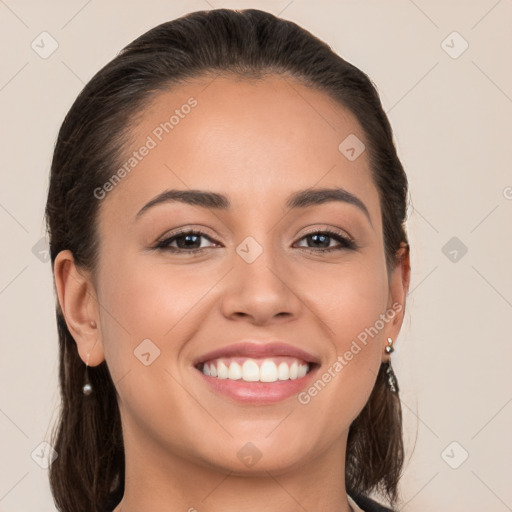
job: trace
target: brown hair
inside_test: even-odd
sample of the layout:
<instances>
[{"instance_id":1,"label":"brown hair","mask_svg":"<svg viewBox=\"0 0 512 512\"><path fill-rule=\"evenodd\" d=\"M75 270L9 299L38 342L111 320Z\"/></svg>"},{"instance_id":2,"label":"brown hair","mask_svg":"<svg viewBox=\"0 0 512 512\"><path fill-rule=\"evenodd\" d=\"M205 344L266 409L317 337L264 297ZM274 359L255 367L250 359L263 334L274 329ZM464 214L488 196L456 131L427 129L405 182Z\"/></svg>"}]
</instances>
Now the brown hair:
<instances>
[{"instance_id":1,"label":"brown hair","mask_svg":"<svg viewBox=\"0 0 512 512\"><path fill-rule=\"evenodd\" d=\"M332 51L328 45L294 23L255 9L242 10L215 9L195 12L153 28L128 45L90 80L71 107L60 129L53 157L46 210L52 269L58 252L67 249L72 252L78 266L93 272L96 266L98 253L97 217L100 203L92 192L104 184L119 166L135 119L153 95L191 78L210 74L228 73L258 79L270 73L290 77L314 89L323 91L353 113L364 130L373 178L379 192L388 272L397 265L396 255L402 241L408 246L405 228L407 189L407 179L395 149L391 127L383 109L376 89L367 75ZM113 509L123 497L125 460L117 392L105 361L87 371L93 388L102 390L87 397L82 394L85 368L57 301L56 308L60 356L59 376L62 405L52 444L59 456L50 467L50 484L58 510L68 512L93 512ZM402 421L399 397L387 388L383 364L369 400L350 428L346 456L346 489L353 495L381 491L394 503L397 498L397 486L403 463Z\"/></svg>"}]
</instances>

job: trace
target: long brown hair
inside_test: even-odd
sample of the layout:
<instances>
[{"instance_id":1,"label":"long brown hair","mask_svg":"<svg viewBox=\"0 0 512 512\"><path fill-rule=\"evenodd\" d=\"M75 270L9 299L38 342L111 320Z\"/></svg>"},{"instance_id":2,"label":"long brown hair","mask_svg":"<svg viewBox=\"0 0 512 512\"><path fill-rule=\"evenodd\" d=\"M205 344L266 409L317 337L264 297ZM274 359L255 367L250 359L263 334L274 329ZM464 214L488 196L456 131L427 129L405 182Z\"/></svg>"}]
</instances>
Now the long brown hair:
<instances>
[{"instance_id":1,"label":"long brown hair","mask_svg":"<svg viewBox=\"0 0 512 512\"><path fill-rule=\"evenodd\" d=\"M407 179L395 149L392 131L375 87L367 75L332 51L328 45L294 23L255 9L242 10L215 9L195 12L153 28L128 45L90 80L71 107L60 129L53 156L46 211L52 266L59 251L71 250L78 265L94 273L98 252L97 218L100 204L93 191L104 184L119 167L135 117L156 92L166 90L186 79L212 73L228 73L255 78L271 74L288 76L314 89L323 91L353 113L364 130L373 178L379 192L388 272L395 268L400 244L408 241L405 229L407 192ZM123 497L125 461L117 392L105 361L87 371L92 387L102 391L85 397L82 393L85 368L57 301L56 308L60 356L59 376L62 404L59 420L53 432L52 445L59 455L50 467L50 485L58 510L65 512L94 512L113 509ZM354 495L381 491L393 504L397 498L397 486L403 463L402 421L399 397L387 388L382 365L369 400L350 428L346 456L346 489Z\"/></svg>"}]
</instances>

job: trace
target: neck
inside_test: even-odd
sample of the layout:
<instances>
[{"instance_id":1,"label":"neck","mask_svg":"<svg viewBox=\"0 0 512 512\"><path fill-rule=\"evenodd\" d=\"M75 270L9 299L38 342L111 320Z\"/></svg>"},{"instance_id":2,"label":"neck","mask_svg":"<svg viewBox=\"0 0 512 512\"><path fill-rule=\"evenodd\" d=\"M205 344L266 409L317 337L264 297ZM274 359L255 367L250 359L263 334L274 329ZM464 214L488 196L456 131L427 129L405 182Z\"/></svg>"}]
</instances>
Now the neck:
<instances>
[{"instance_id":1,"label":"neck","mask_svg":"<svg viewBox=\"0 0 512 512\"><path fill-rule=\"evenodd\" d=\"M262 464L259 472L241 474L197 463L163 451L162 447L141 445L140 438L133 444L134 437L126 433L125 438L125 490L123 498L113 512L137 512L141 510L150 510L154 512L184 511L189 512L224 512L229 509L241 512L259 512L263 510L278 510L282 512L295 512L300 509L310 512L351 512L345 488L344 463L345 459L346 435L332 446L325 447L323 451L299 463L292 469L266 469Z\"/></svg>"}]
</instances>

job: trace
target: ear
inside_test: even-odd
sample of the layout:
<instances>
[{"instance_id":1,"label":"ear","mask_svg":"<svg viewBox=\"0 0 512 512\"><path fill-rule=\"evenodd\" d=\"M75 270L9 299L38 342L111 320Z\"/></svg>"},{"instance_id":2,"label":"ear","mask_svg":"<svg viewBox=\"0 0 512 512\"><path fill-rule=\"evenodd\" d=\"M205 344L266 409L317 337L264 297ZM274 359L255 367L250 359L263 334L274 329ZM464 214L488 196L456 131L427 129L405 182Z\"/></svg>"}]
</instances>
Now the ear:
<instances>
[{"instance_id":1,"label":"ear","mask_svg":"<svg viewBox=\"0 0 512 512\"><path fill-rule=\"evenodd\" d=\"M396 253L396 266L391 272L389 283L388 312L395 312L394 316L391 321L386 324L385 334L386 342L382 349L382 361L386 363L389 359L389 354L385 352L388 337L395 342L401 329L405 312L405 305L410 283L410 256L409 245L403 241Z\"/></svg>"},{"instance_id":2,"label":"ear","mask_svg":"<svg viewBox=\"0 0 512 512\"><path fill-rule=\"evenodd\" d=\"M89 273L77 266L70 250L64 250L57 255L54 265L55 282L59 303L68 328L76 343L79 354L82 360L90 366L98 366L104 359L104 353L99 322L99 316L98 303L95 290Z\"/></svg>"}]
</instances>

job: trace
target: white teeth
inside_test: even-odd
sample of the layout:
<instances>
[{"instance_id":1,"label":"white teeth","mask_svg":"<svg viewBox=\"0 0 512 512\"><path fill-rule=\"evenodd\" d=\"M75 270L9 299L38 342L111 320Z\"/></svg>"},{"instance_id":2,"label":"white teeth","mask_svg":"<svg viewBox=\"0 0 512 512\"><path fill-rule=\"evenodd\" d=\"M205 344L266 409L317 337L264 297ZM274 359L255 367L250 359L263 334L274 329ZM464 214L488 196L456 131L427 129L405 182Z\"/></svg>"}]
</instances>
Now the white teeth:
<instances>
[{"instance_id":1,"label":"white teeth","mask_svg":"<svg viewBox=\"0 0 512 512\"><path fill-rule=\"evenodd\" d=\"M280 362L278 365L271 359L265 359L258 364L257 360L246 358L242 365L235 361L227 361L227 364L222 360L211 361L210 363L205 363L202 370L205 375L221 379L240 380L247 382L271 382L293 380L303 377L309 372L309 365L295 360L290 364L284 361Z\"/></svg>"},{"instance_id":2,"label":"white teeth","mask_svg":"<svg viewBox=\"0 0 512 512\"><path fill-rule=\"evenodd\" d=\"M298 374L298 366L297 362L294 361L290 367L290 379L292 380L297 378Z\"/></svg>"},{"instance_id":3,"label":"white teeth","mask_svg":"<svg viewBox=\"0 0 512 512\"><path fill-rule=\"evenodd\" d=\"M228 375L228 379L234 380L238 380L242 378L242 371L241 367L238 363L234 362L233 361L230 365Z\"/></svg>"},{"instance_id":4,"label":"white teeth","mask_svg":"<svg viewBox=\"0 0 512 512\"><path fill-rule=\"evenodd\" d=\"M259 381L260 377L260 369L257 363L253 360L248 359L243 363L242 370L242 379L245 381L252 382Z\"/></svg>"},{"instance_id":5,"label":"white teeth","mask_svg":"<svg viewBox=\"0 0 512 512\"><path fill-rule=\"evenodd\" d=\"M279 364L278 371L278 376L279 380L288 380L289 378L289 369L288 365L284 362L283 362Z\"/></svg>"},{"instance_id":6,"label":"white teeth","mask_svg":"<svg viewBox=\"0 0 512 512\"><path fill-rule=\"evenodd\" d=\"M297 374L298 378L304 377L306 375L307 371L307 366L305 365L299 365ZM212 370L213 369L216 367L212 366Z\"/></svg>"},{"instance_id":7,"label":"white teeth","mask_svg":"<svg viewBox=\"0 0 512 512\"><path fill-rule=\"evenodd\" d=\"M261 366L260 371L260 381L265 382L275 382L278 378L277 367L275 362L269 360L265 360Z\"/></svg>"},{"instance_id":8,"label":"white teeth","mask_svg":"<svg viewBox=\"0 0 512 512\"><path fill-rule=\"evenodd\" d=\"M226 365L221 361L218 362L217 366L218 378L223 379L227 379L228 377L228 369Z\"/></svg>"}]
</instances>

